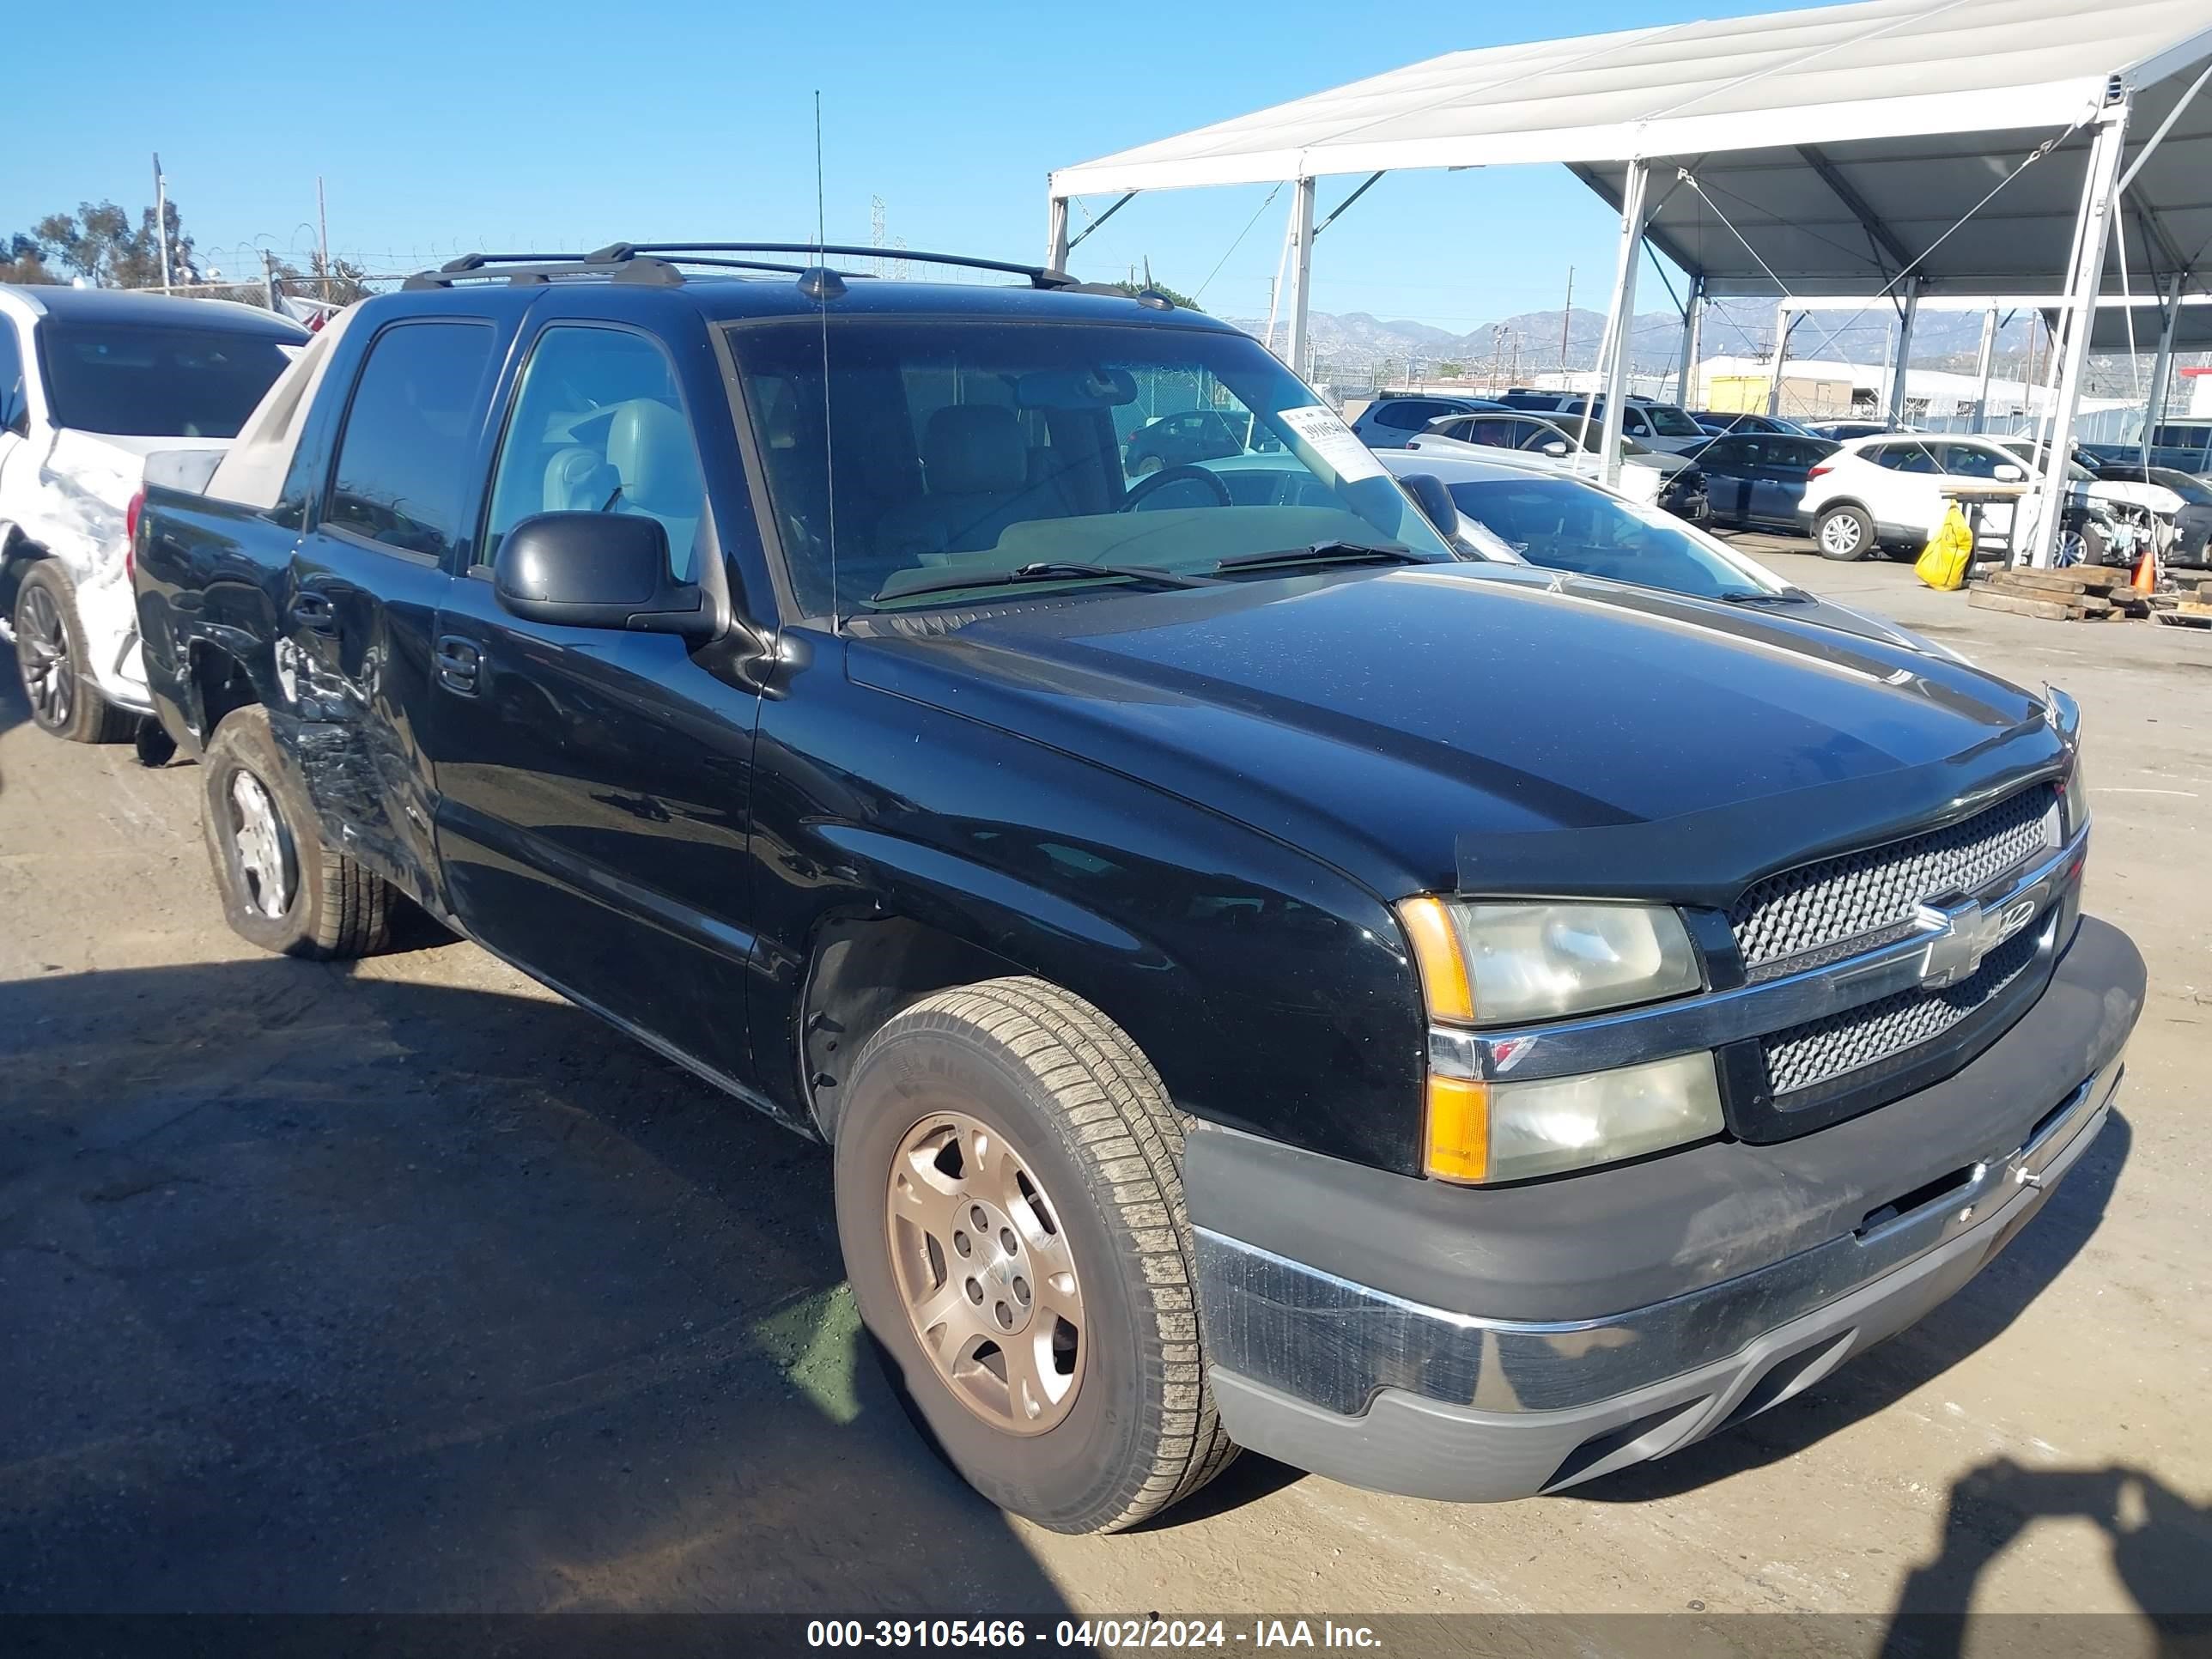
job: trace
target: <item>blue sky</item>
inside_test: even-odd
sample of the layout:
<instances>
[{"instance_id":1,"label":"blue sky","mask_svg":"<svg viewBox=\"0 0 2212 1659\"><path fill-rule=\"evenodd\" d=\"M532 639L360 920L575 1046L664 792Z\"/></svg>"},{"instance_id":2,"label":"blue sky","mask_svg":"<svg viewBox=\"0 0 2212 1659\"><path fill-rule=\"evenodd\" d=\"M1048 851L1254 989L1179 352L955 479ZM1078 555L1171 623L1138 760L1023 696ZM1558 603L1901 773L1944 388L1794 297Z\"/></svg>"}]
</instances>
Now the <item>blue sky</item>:
<instances>
[{"instance_id":1,"label":"blue sky","mask_svg":"<svg viewBox=\"0 0 2212 1659\"><path fill-rule=\"evenodd\" d=\"M1562 13L1495 4L1375 7L1282 0L1260 6L821 3L714 5L677 0L618 6L551 0L520 9L396 0L320 21L296 4L179 7L165 0L28 7L10 21L9 144L0 151L0 233L85 199L147 204L155 149L203 256L231 274L258 269L258 245L295 254L313 245L316 174L325 178L331 248L379 271L410 270L474 247L588 247L612 239L805 239L815 228L812 91L822 91L829 240L867 242L872 196L885 199L888 232L915 247L1040 258L1047 170L1455 49L1771 9L1774 0L1592 0ZM1386 177L1319 244L1316 307L1415 319L1453 329L1560 303L1571 264L1577 303L1603 307L1616 228L1608 210L1561 168L1527 167ZM1261 186L1142 195L1076 252L1079 273L1113 276L1149 257L1153 273L1226 315L1263 314L1289 200ZM1322 180L1323 213L1358 180ZM97 87L67 66L106 65Z\"/></svg>"}]
</instances>

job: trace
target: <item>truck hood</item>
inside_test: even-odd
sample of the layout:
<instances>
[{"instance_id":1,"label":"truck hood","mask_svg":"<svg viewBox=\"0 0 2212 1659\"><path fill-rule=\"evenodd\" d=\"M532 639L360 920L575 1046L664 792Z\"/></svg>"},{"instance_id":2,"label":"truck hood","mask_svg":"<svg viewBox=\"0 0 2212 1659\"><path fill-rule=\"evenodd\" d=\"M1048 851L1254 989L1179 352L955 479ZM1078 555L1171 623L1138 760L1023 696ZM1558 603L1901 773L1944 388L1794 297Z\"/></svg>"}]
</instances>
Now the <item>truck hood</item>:
<instances>
[{"instance_id":1,"label":"truck hood","mask_svg":"<svg viewBox=\"0 0 2212 1659\"><path fill-rule=\"evenodd\" d=\"M1639 896L1724 905L1746 882L1809 858L1899 836L2063 765L2063 751L2038 698L1967 665L1784 617L1573 577L1515 580L1436 566L1328 574L1154 594L1097 595L955 613L861 618L848 626L848 672L856 680L1048 744L1159 787L1328 860L1387 898L1431 889Z\"/></svg>"}]
</instances>

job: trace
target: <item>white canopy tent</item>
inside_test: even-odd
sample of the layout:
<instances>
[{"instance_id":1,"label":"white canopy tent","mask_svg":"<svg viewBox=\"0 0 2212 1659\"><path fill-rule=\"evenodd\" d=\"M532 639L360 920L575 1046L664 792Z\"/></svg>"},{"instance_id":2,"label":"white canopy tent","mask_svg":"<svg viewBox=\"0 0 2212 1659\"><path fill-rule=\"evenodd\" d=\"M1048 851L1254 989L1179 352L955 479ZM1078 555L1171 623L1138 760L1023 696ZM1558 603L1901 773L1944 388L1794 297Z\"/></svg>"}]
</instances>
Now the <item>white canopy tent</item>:
<instances>
[{"instance_id":1,"label":"white canopy tent","mask_svg":"<svg viewBox=\"0 0 2212 1659\"><path fill-rule=\"evenodd\" d=\"M1053 173L1049 185L1048 263L1063 264L1072 246L1067 203L1077 195L1118 193L1110 214L1139 191L1291 181L1289 362L1304 370L1318 177L1530 162L1564 163L1621 215L1621 235L1601 362L1608 375L1603 453L1617 456L1628 362L1622 339L1646 245L1686 271L1685 361L1705 296L1820 293L1897 306L1907 349L1913 308L1923 294L2061 293L2060 436L2070 435L2099 292L2120 290L2114 223L2132 292L2174 296L2201 289L2212 258L2212 96L2197 99L2212 64L2212 0L1864 0L1859 3L1458 52ZM2057 523L2046 514L2036 562L2047 563ZM2060 443L2044 498L2059 500Z\"/></svg>"}]
</instances>

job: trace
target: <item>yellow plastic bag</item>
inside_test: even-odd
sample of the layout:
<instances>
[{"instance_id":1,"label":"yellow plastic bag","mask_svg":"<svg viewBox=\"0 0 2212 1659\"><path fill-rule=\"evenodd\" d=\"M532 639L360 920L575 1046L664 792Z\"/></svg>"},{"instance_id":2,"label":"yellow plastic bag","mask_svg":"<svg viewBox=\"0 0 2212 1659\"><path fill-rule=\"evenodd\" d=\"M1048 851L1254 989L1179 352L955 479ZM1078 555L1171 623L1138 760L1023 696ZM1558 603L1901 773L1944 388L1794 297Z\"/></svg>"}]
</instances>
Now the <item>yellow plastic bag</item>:
<instances>
[{"instance_id":1,"label":"yellow plastic bag","mask_svg":"<svg viewBox=\"0 0 2212 1659\"><path fill-rule=\"evenodd\" d=\"M1952 502L1938 528L1917 560L1914 567L1917 576L1924 585L1937 591L1954 591L1963 586L1973 545L1972 533L1956 502Z\"/></svg>"}]
</instances>

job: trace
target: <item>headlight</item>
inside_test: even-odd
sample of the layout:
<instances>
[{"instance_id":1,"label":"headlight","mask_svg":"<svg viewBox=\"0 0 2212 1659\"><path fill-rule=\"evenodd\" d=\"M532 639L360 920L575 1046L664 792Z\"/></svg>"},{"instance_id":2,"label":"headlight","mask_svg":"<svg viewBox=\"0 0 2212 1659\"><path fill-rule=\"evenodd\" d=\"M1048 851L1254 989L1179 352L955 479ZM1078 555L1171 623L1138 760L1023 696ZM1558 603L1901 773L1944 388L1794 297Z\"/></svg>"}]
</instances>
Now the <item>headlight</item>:
<instances>
[{"instance_id":1,"label":"headlight","mask_svg":"<svg viewBox=\"0 0 2212 1659\"><path fill-rule=\"evenodd\" d=\"M1431 1018L1453 1023L1512 1024L1628 1006L1698 990L1704 982L1697 955L1677 912L1670 908L1605 902L1464 902L1423 895L1399 907L1419 967Z\"/></svg>"},{"instance_id":2,"label":"headlight","mask_svg":"<svg viewBox=\"0 0 2212 1659\"><path fill-rule=\"evenodd\" d=\"M1603 1072L1518 1083L1482 1082L1435 1074L1431 1080L1425 1166L1432 1176L1463 1182L1508 1182L1607 1164L1717 1134L1724 1124L1712 1056L1698 1053Z\"/></svg>"}]
</instances>

